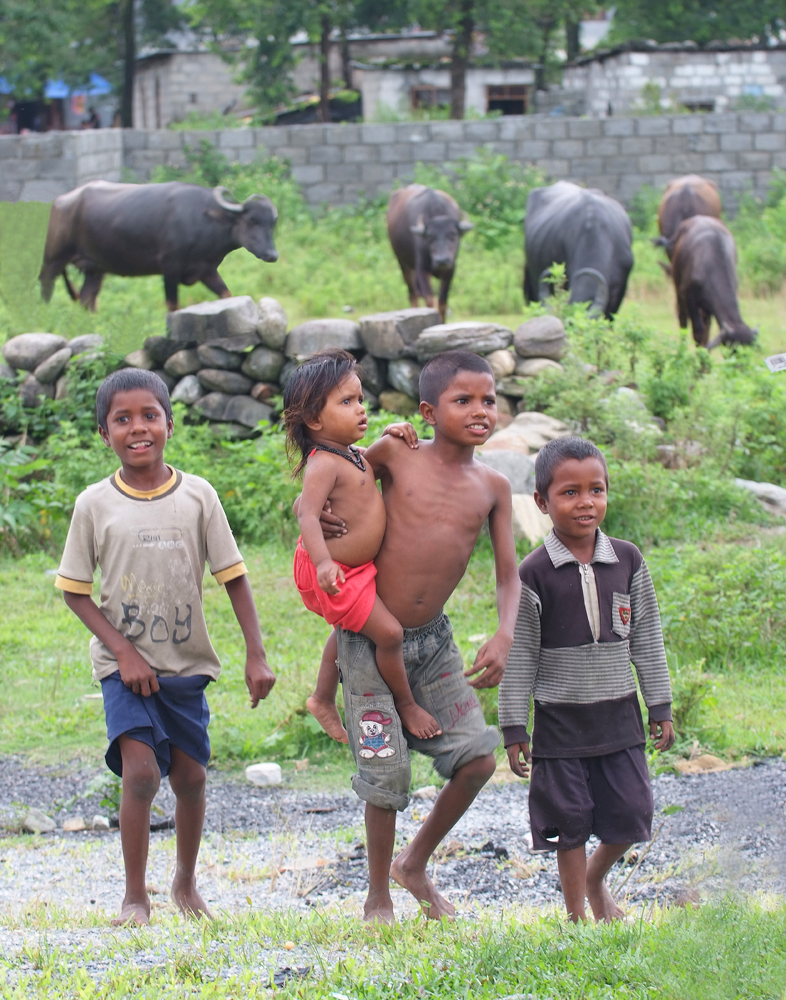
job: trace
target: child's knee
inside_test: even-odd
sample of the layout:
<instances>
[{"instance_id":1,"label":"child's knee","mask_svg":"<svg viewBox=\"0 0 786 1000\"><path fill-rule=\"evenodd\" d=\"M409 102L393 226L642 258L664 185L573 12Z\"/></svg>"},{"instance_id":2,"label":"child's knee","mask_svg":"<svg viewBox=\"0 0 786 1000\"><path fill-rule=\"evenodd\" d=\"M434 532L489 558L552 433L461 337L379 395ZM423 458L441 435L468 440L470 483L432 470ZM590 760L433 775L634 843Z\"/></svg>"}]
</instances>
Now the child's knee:
<instances>
[{"instance_id":1,"label":"child's knee","mask_svg":"<svg viewBox=\"0 0 786 1000\"><path fill-rule=\"evenodd\" d=\"M403 628L394 618L388 622L378 630L378 636L376 642L377 647L382 649L387 652L392 652L400 648L403 644Z\"/></svg>"},{"instance_id":2,"label":"child's knee","mask_svg":"<svg viewBox=\"0 0 786 1000\"><path fill-rule=\"evenodd\" d=\"M128 795L139 801L152 801L158 790L160 783L160 771L155 761L137 760L123 761L123 782L122 787L123 795Z\"/></svg>"},{"instance_id":3,"label":"child's knee","mask_svg":"<svg viewBox=\"0 0 786 1000\"><path fill-rule=\"evenodd\" d=\"M173 766L169 773L170 785L176 798L192 801L198 801L204 795L206 784L206 769L195 761L189 760L187 764L178 766Z\"/></svg>"},{"instance_id":4,"label":"child's knee","mask_svg":"<svg viewBox=\"0 0 786 1000\"><path fill-rule=\"evenodd\" d=\"M483 787L493 775L496 769L496 761L493 754L488 754L469 762L461 768L462 778L470 785L479 789Z\"/></svg>"}]
</instances>

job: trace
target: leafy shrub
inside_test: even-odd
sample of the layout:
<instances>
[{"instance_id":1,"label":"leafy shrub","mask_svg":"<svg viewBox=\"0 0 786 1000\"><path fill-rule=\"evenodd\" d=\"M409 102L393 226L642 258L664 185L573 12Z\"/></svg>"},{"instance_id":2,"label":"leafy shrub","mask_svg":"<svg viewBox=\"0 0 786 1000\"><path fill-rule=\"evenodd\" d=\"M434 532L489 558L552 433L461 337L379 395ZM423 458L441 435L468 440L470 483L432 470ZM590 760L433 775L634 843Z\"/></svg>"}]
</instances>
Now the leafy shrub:
<instances>
[{"instance_id":1,"label":"leafy shrub","mask_svg":"<svg viewBox=\"0 0 786 1000\"><path fill-rule=\"evenodd\" d=\"M17 556L27 547L49 547L53 536L53 528L67 524L71 506L67 493L50 479L43 478L44 474L51 473L51 461L36 456L35 449L23 445L10 446L0 438L0 551L7 549Z\"/></svg>"},{"instance_id":2,"label":"leafy shrub","mask_svg":"<svg viewBox=\"0 0 786 1000\"><path fill-rule=\"evenodd\" d=\"M712 705L712 680L704 671L704 659L683 666L677 663L670 666L670 675L673 700L672 711L675 732L680 743L686 743L701 737L704 733L703 718L704 709Z\"/></svg>"}]
</instances>

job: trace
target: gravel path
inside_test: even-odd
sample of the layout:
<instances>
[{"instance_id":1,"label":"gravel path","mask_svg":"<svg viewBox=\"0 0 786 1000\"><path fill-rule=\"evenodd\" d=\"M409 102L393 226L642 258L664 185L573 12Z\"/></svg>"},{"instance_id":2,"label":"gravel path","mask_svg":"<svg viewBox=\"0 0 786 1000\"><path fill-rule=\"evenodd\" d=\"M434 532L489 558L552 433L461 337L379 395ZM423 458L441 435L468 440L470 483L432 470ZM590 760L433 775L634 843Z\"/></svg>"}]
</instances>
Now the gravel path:
<instances>
[{"instance_id":1,"label":"gravel path","mask_svg":"<svg viewBox=\"0 0 786 1000\"><path fill-rule=\"evenodd\" d=\"M340 902L343 908L360 910L367 878L361 804L353 794L307 794L285 786L273 789L254 788L239 774L210 771L206 831L200 859L200 888L214 908L232 913L249 907L306 908ZM620 866L611 879L629 902L707 897L732 889L750 894L773 893L786 896L786 836L785 828L786 762L777 758L738 770L683 777L664 775L655 780L656 828L664 824L648 851L643 846L638 866ZM513 904L540 906L562 904L554 855L534 856L529 853L526 789L501 770L454 830L436 859L434 875L441 890L466 913L479 906L501 909ZM113 913L122 894L123 873L118 832L56 833L40 836L0 837L0 908L13 912L36 901ZM32 769L16 758L0 758L0 826L13 826L22 805L41 807L60 822L77 811L88 818L100 810L96 797L75 801L98 772L78 765ZM150 881L155 909L169 911L168 889L174 860L174 836L170 830L151 834ZM417 798L398 821L400 843L411 839L433 802ZM173 797L165 781L157 799L163 818L172 816ZM414 913L414 904L405 892L396 892L396 908L403 914ZM661 809L679 805L683 809L664 818Z\"/></svg>"}]
</instances>

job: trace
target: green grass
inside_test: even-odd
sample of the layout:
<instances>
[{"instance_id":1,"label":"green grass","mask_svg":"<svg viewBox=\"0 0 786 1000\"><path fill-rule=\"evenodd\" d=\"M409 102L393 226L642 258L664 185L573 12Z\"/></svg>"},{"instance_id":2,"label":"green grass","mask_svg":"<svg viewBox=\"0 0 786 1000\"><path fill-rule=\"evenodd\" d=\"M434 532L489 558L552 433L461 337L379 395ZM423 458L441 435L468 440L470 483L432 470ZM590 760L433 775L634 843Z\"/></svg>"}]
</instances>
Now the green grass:
<instances>
[{"instance_id":1,"label":"green grass","mask_svg":"<svg viewBox=\"0 0 786 1000\"><path fill-rule=\"evenodd\" d=\"M0 933L14 931L14 943L0 954L0 999L15 1000L50 997L96 1000L211 998L229 1000L275 996L367 1000L467 998L486 1000L514 996L560 1000L782 1000L786 995L786 908L725 901L696 910L651 910L628 925L570 927L554 916L537 915L523 910L433 926L416 919L375 931L336 910L311 914L250 912L197 925L174 917L159 919L147 930L110 932L94 916L41 908L1 920ZM271 989L271 975L283 967L311 967L309 978L291 981L279 990Z\"/></svg>"}]
</instances>

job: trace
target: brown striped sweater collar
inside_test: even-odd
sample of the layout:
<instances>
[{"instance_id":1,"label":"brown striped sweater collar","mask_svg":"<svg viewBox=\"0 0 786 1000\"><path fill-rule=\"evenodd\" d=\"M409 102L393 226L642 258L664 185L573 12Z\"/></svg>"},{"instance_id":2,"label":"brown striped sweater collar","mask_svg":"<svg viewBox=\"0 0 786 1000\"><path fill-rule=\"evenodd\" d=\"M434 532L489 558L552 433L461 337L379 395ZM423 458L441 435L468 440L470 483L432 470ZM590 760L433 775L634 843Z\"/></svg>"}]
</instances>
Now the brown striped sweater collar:
<instances>
[{"instance_id":1,"label":"brown striped sweater collar","mask_svg":"<svg viewBox=\"0 0 786 1000\"><path fill-rule=\"evenodd\" d=\"M579 563L579 561L557 537L552 528L544 541L544 546L555 569L569 563ZM597 528L597 534L594 554L591 563L604 563L613 564L619 561L610 540L601 530Z\"/></svg>"}]
</instances>

